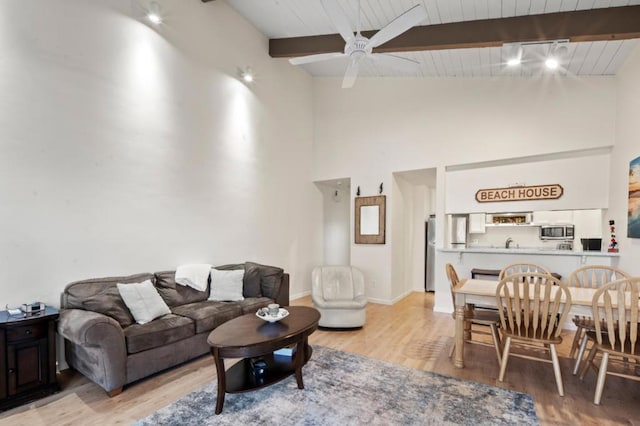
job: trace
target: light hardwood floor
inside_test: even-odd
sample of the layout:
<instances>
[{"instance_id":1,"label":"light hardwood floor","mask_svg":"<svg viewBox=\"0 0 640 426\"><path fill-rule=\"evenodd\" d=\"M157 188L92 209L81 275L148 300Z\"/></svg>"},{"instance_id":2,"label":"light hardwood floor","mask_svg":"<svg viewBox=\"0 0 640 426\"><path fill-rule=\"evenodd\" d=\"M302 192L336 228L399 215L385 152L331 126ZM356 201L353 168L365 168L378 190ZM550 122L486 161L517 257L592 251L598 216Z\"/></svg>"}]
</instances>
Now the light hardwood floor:
<instances>
[{"instance_id":1,"label":"light hardwood floor","mask_svg":"<svg viewBox=\"0 0 640 426\"><path fill-rule=\"evenodd\" d=\"M392 306L369 303L367 310L367 323L363 329L351 331L332 331L318 330L310 337L310 343L334 348L397 364L528 393L534 397L536 411L542 425L640 425L640 383L608 376L601 407L592 404L596 373L590 372L583 382L571 375L571 365L567 357L573 335L567 331L559 351L566 394L564 398L558 396L551 365L511 358L503 384L497 381L498 369L493 348L476 345L466 345L466 369L456 369L448 356L453 334L453 320L451 315L432 312L433 294L415 292ZM103 390L76 373L66 371L60 375L61 392L33 403L0 414L0 424L23 425L81 425L128 424L149 414L215 379L215 368L209 355L126 387L123 393L110 399ZM311 305L310 297L292 301L293 305Z\"/></svg>"}]
</instances>

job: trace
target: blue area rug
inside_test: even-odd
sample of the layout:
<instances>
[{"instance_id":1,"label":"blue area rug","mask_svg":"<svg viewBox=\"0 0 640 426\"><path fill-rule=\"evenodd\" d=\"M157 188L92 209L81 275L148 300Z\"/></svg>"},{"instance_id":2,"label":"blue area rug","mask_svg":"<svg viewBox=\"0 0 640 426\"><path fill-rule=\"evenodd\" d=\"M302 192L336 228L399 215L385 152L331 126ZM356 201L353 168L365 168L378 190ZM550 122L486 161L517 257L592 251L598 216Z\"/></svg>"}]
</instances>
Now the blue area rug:
<instances>
[{"instance_id":1,"label":"blue area rug","mask_svg":"<svg viewBox=\"0 0 640 426\"><path fill-rule=\"evenodd\" d=\"M257 391L239 394L227 394L221 415L214 415L217 385L215 381L135 423L136 426L155 425L392 425L539 425L532 398L526 394L396 365L315 345L313 355L303 370L305 390L299 390L293 376L271 386Z\"/></svg>"}]
</instances>

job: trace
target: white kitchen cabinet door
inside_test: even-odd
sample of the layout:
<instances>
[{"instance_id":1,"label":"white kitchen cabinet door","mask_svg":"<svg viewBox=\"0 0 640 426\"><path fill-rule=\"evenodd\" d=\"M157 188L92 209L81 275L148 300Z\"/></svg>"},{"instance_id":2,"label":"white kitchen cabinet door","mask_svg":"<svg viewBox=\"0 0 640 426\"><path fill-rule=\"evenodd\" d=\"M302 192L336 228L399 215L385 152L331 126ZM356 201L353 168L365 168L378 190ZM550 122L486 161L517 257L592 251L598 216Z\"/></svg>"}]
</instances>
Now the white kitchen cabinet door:
<instances>
[{"instance_id":1,"label":"white kitchen cabinet door","mask_svg":"<svg viewBox=\"0 0 640 426\"><path fill-rule=\"evenodd\" d=\"M576 237L587 238L605 238L609 237L608 230L607 228L607 235L604 235L603 231L603 223L602 210L598 209L592 209L588 210L578 210L574 211L574 221Z\"/></svg>"},{"instance_id":2,"label":"white kitchen cabinet door","mask_svg":"<svg viewBox=\"0 0 640 426\"><path fill-rule=\"evenodd\" d=\"M533 220L535 224L573 224L573 210L565 210L563 211L535 211L533 214Z\"/></svg>"},{"instance_id":3,"label":"white kitchen cabinet door","mask_svg":"<svg viewBox=\"0 0 640 426\"><path fill-rule=\"evenodd\" d=\"M485 221L486 219L484 213L474 213L469 215L469 234L482 234L486 233Z\"/></svg>"}]
</instances>

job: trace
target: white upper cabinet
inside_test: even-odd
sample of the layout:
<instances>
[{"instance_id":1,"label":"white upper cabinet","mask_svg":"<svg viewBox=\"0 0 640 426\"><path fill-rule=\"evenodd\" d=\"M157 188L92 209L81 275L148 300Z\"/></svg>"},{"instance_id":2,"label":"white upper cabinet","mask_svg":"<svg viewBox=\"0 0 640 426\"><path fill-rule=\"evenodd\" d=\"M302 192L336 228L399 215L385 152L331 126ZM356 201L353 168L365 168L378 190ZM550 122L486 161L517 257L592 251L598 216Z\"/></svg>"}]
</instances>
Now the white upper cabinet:
<instances>
[{"instance_id":1,"label":"white upper cabinet","mask_svg":"<svg viewBox=\"0 0 640 426\"><path fill-rule=\"evenodd\" d=\"M469 215L469 234L482 234L486 233L485 221L486 219L484 213L473 213Z\"/></svg>"},{"instance_id":2,"label":"white upper cabinet","mask_svg":"<svg viewBox=\"0 0 640 426\"><path fill-rule=\"evenodd\" d=\"M590 209L588 210L578 210L574 211L574 221L576 234L576 238L606 238L609 236L608 229L603 229L603 219L602 210L598 209ZM605 230L607 234L605 235Z\"/></svg>"},{"instance_id":3,"label":"white upper cabinet","mask_svg":"<svg viewBox=\"0 0 640 426\"><path fill-rule=\"evenodd\" d=\"M572 224L574 220L573 213L575 212L571 210L565 210L561 211L535 211L533 214L533 220L534 224L538 225L543 224Z\"/></svg>"}]
</instances>

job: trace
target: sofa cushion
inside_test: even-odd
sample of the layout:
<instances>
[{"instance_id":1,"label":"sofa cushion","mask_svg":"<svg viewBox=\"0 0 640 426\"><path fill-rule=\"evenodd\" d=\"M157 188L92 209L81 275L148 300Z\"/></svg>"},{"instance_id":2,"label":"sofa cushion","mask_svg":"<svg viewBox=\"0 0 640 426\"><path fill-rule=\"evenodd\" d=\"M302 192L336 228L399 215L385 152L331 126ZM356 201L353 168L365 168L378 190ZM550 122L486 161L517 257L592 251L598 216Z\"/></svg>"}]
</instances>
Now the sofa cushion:
<instances>
[{"instance_id":1,"label":"sofa cushion","mask_svg":"<svg viewBox=\"0 0 640 426\"><path fill-rule=\"evenodd\" d=\"M215 269L211 269L211 277L210 294L208 300L221 301L238 301L244 299L243 292L243 282L244 270L219 270Z\"/></svg>"},{"instance_id":2,"label":"sofa cushion","mask_svg":"<svg viewBox=\"0 0 640 426\"><path fill-rule=\"evenodd\" d=\"M249 262L245 262L245 268L257 268L260 272L260 277L261 295L275 300L280 290L280 287L284 273L284 270L281 268Z\"/></svg>"},{"instance_id":3,"label":"sofa cushion","mask_svg":"<svg viewBox=\"0 0 640 426\"><path fill-rule=\"evenodd\" d=\"M153 321L143 324L134 324L126 328L124 331L126 341L127 351L130 354L135 353L162 346L181 340L194 335L194 323L188 318L181 316L172 314L168 314Z\"/></svg>"},{"instance_id":4,"label":"sofa cushion","mask_svg":"<svg viewBox=\"0 0 640 426\"><path fill-rule=\"evenodd\" d=\"M88 310L106 315L114 319L124 328L134 323L134 319L121 297L117 287L111 286L99 293L88 297L82 303L84 308Z\"/></svg>"},{"instance_id":5,"label":"sofa cushion","mask_svg":"<svg viewBox=\"0 0 640 426\"><path fill-rule=\"evenodd\" d=\"M170 310L153 285L150 280L144 282L135 284L117 284L118 290L125 304L138 324L145 324L159 317L169 314Z\"/></svg>"},{"instance_id":6,"label":"sofa cushion","mask_svg":"<svg viewBox=\"0 0 640 426\"><path fill-rule=\"evenodd\" d=\"M177 285L175 281L175 271L155 272L156 288L161 296L170 307L206 300L209 294L208 289L205 291L199 291L187 286Z\"/></svg>"},{"instance_id":7,"label":"sofa cushion","mask_svg":"<svg viewBox=\"0 0 640 426\"><path fill-rule=\"evenodd\" d=\"M66 286L61 299L61 307L68 309L84 309L83 304L84 300L101 292L110 287L115 287L119 283L126 284L143 282L147 280L155 280L154 275L149 273L143 273L134 275L119 277L111 277L91 279L73 282Z\"/></svg>"},{"instance_id":8,"label":"sofa cushion","mask_svg":"<svg viewBox=\"0 0 640 426\"><path fill-rule=\"evenodd\" d=\"M243 286L243 297L262 297L261 284L261 271L258 264L248 262L245 264L228 264L214 267L218 270L237 270L244 269Z\"/></svg>"},{"instance_id":9,"label":"sofa cushion","mask_svg":"<svg viewBox=\"0 0 640 426\"><path fill-rule=\"evenodd\" d=\"M227 264L219 266L215 266L214 268L220 270L236 270L245 269L245 265L241 263L239 264Z\"/></svg>"},{"instance_id":10,"label":"sofa cushion","mask_svg":"<svg viewBox=\"0 0 640 426\"><path fill-rule=\"evenodd\" d=\"M260 270L256 264L250 264L247 266L245 266L245 271L243 279L243 296L246 298L258 298L262 296L261 285L261 279Z\"/></svg>"},{"instance_id":11,"label":"sofa cushion","mask_svg":"<svg viewBox=\"0 0 640 426\"><path fill-rule=\"evenodd\" d=\"M242 309L242 314L253 313L257 312L259 308L265 307L269 304L275 301L271 299L266 297L260 297L256 298L246 298L242 301L236 302Z\"/></svg>"},{"instance_id":12,"label":"sofa cushion","mask_svg":"<svg viewBox=\"0 0 640 426\"><path fill-rule=\"evenodd\" d=\"M192 320L195 324L195 333L199 334L205 332L212 330L221 324L242 314L242 310L238 302L204 301L178 306L171 309L174 314L183 316Z\"/></svg>"}]
</instances>

